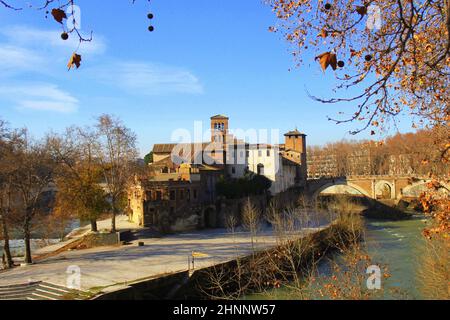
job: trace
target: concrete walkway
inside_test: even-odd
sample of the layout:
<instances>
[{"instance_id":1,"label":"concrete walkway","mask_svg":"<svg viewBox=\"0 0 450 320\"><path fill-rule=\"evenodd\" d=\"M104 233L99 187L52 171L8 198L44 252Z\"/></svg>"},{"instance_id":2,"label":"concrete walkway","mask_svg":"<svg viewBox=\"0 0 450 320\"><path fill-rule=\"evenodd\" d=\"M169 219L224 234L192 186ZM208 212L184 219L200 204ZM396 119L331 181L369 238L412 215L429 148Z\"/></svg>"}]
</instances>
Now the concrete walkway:
<instances>
[{"instance_id":1,"label":"concrete walkway","mask_svg":"<svg viewBox=\"0 0 450 320\"><path fill-rule=\"evenodd\" d=\"M85 290L116 285L173 272L186 271L188 267L188 258L193 251L207 254L207 257L196 260L196 268L201 268L228 261L251 252L252 248L251 238L249 234L244 232L233 234L221 229L215 230L197 231L190 233L169 236L157 239L153 238L139 239L145 243L145 247L139 247L137 241L127 246L98 248L79 251L66 252L39 262L35 265L21 267L0 274L0 286L25 283L29 281L43 281L66 287L68 275L67 271L69 267L78 266L81 271L81 289ZM277 240L270 230L256 237L256 245L258 249L271 247L276 245ZM328 224L323 224L314 228L307 228L291 236L298 237L323 229Z\"/></svg>"},{"instance_id":2,"label":"concrete walkway","mask_svg":"<svg viewBox=\"0 0 450 320\"><path fill-rule=\"evenodd\" d=\"M91 225L86 225L86 226L75 229L69 234L66 237L67 240L48 246L39 249L33 252L33 256L37 256L44 255L57 251L62 248L81 238L90 233L91 229ZM125 230L138 230L143 229L128 221L128 217L125 215L121 215L116 217L116 227L118 231ZM105 231L109 231L111 228L111 219L106 219L97 222L97 227L100 232Z\"/></svg>"}]
</instances>

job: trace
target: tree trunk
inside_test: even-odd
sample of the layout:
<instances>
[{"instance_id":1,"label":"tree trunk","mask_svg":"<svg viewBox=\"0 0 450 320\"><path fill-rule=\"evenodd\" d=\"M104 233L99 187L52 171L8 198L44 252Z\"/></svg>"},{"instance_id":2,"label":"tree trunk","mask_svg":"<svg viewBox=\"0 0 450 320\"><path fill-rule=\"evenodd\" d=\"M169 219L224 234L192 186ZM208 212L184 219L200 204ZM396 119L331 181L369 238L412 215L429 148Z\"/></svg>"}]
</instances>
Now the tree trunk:
<instances>
[{"instance_id":1,"label":"tree trunk","mask_svg":"<svg viewBox=\"0 0 450 320\"><path fill-rule=\"evenodd\" d=\"M33 260L31 256L31 241L30 226L30 222L28 217L26 217L23 229L25 246L25 263L29 263L29 264L33 263Z\"/></svg>"},{"instance_id":2,"label":"tree trunk","mask_svg":"<svg viewBox=\"0 0 450 320\"><path fill-rule=\"evenodd\" d=\"M113 212L112 214L112 218L111 233L115 233L116 231L116 210L114 207L112 211Z\"/></svg>"},{"instance_id":3,"label":"tree trunk","mask_svg":"<svg viewBox=\"0 0 450 320\"><path fill-rule=\"evenodd\" d=\"M13 267L13 263L9 242L9 235L7 225L5 220L4 219L0 222L2 222L2 228L4 241L3 252L3 264L5 269L9 269Z\"/></svg>"},{"instance_id":4,"label":"tree trunk","mask_svg":"<svg viewBox=\"0 0 450 320\"><path fill-rule=\"evenodd\" d=\"M94 232L98 232L97 222L96 219L92 219L91 221L90 219L91 227L91 231Z\"/></svg>"},{"instance_id":5,"label":"tree trunk","mask_svg":"<svg viewBox=\"0 0 450 320\"><path fill-rule=\"evenodd\" d=\"M29 228L26 228L26 230L24 230L24 234L25 250L25 263L30 264L32 264L31 247L31 238Z\"/></svg>"},{"instance_id":6,"label":"tree trunk","mask_svg":"<svg viewBox=\"0 0 450 320\"><path fill-rule=\"evenodd\" d=\"M116 205L116 198L114 195L112 198L112 218L111 229L111 233L115 233L116 231L116 216L117 212Z\"/></svg>"}]
</instances>

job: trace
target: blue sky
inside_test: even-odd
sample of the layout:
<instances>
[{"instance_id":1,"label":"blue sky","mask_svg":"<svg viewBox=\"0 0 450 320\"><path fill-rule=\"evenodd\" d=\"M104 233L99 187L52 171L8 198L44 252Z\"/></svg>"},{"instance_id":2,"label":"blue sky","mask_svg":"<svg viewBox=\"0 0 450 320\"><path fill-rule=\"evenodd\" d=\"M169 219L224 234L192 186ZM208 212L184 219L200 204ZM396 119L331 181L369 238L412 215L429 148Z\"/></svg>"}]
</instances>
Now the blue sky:
<instances>
[{"instance_id":1,"label":"blue sky","mask_svg":"<svg viewBox=\"0 0 450 320\"><path fill-rule=\"evenodd\" d=\"M59 132L71 124L83 125L93 123L95 117L103 113L118 115L138 135L140 152L144 155L154 143L169 142L172 132L180 127L193 131L193 122L200 120L208 124L209 117L216 114L228 114L232 128L278 129L282 132L297 128L309 135L309 144L321 144L342 139L354 139L347 133L358 125L337 125L327 120L327 116L337 116L339 111L354 112L351 105L323 105L309 99L305 89L316 95L330 96L333 72L328 70L325 76L313 59L301 68L288 72L294 65L288 46L278 35L267 31L276 21L271 9L258 0L198 0L194 1L172 0L153 0L150 6L146 0L138 0L134 6L127 0L108 1L92 0L78 0L81 11L81 30L87 34L94 30L94 42L81 45L79 52L84 57L80 70L68 72L66 66L68 59L77 46L74 39L65 42L60 39L61 28L51 17L45 19L45 12L32 10L14 12L0 7L0 117L15 127L27 126L37 138L50 130ZM150 23L146 16L153 11L155 31L151 33L146 29ZM402 121L399 128L402 132L410 129L409 121ZM369 137L368 132L355 137L361 139Z\"/></svg>"}]
</instances>

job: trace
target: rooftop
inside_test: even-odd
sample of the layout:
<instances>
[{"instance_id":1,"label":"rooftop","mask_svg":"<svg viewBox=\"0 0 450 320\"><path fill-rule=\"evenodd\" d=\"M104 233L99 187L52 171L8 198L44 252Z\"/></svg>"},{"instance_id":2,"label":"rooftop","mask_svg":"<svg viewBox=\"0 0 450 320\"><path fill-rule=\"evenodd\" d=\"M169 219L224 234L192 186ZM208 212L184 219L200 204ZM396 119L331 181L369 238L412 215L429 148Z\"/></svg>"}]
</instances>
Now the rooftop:
<instances>
[{"instance_id":1,"label":"rooftop","mask_svg":"<svg viewBox=\"0 0 450 320\"><path fill-rule=\"evenodd\" d=\"M293 131L291 131L285 134L285 136L305 136L307 135L301 132L296 129Z\"/></svg>"},{"instance_id":2,"label":"rooftop","mask_svg":"<svg viewBox=\"0 0 450 320\"><path fill-rule=\"evenodd\" d=\"M211 117L212 121L214 118L214 120L219 119L224 119L229 120L229 118L227 116L223 115L219 115L221 114Z\"/></svg>"}]
</instances>

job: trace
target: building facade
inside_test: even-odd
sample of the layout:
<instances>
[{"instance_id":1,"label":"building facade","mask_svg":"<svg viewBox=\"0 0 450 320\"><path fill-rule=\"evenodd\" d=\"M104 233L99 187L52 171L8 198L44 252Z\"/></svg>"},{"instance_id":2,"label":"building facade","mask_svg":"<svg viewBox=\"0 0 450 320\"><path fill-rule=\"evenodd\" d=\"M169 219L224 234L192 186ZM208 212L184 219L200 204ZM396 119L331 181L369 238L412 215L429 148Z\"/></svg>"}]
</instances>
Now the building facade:
<instances>
[{"instance_id":1,"label":"building facade","mask_svg":"<svg viewBox=\"0 0 450 320\"><path fill-rule=\"evenodd\" d=\"M283 192L295 186L301 186L306 184L307 177L306 146L306 135L296 130L285 134L285 145L252 145L238 139L231 134L229 128L229 118L221 115L211 117L211 141L203 143L179 144L156 144L153 149L153 158L154 162L149 165L147 176L136 178L130 187L128 196L131 221L142 226L159 226L163 228L168 225L179 225L181 221L188 221L193 226L213 227L215 218L211 216L210 208L215 205L217 198L216 185L220 178L235 179L244 178L249 172L267 177L272 183L270 191L273 195Z\"/></svg>"}]
</instances>

